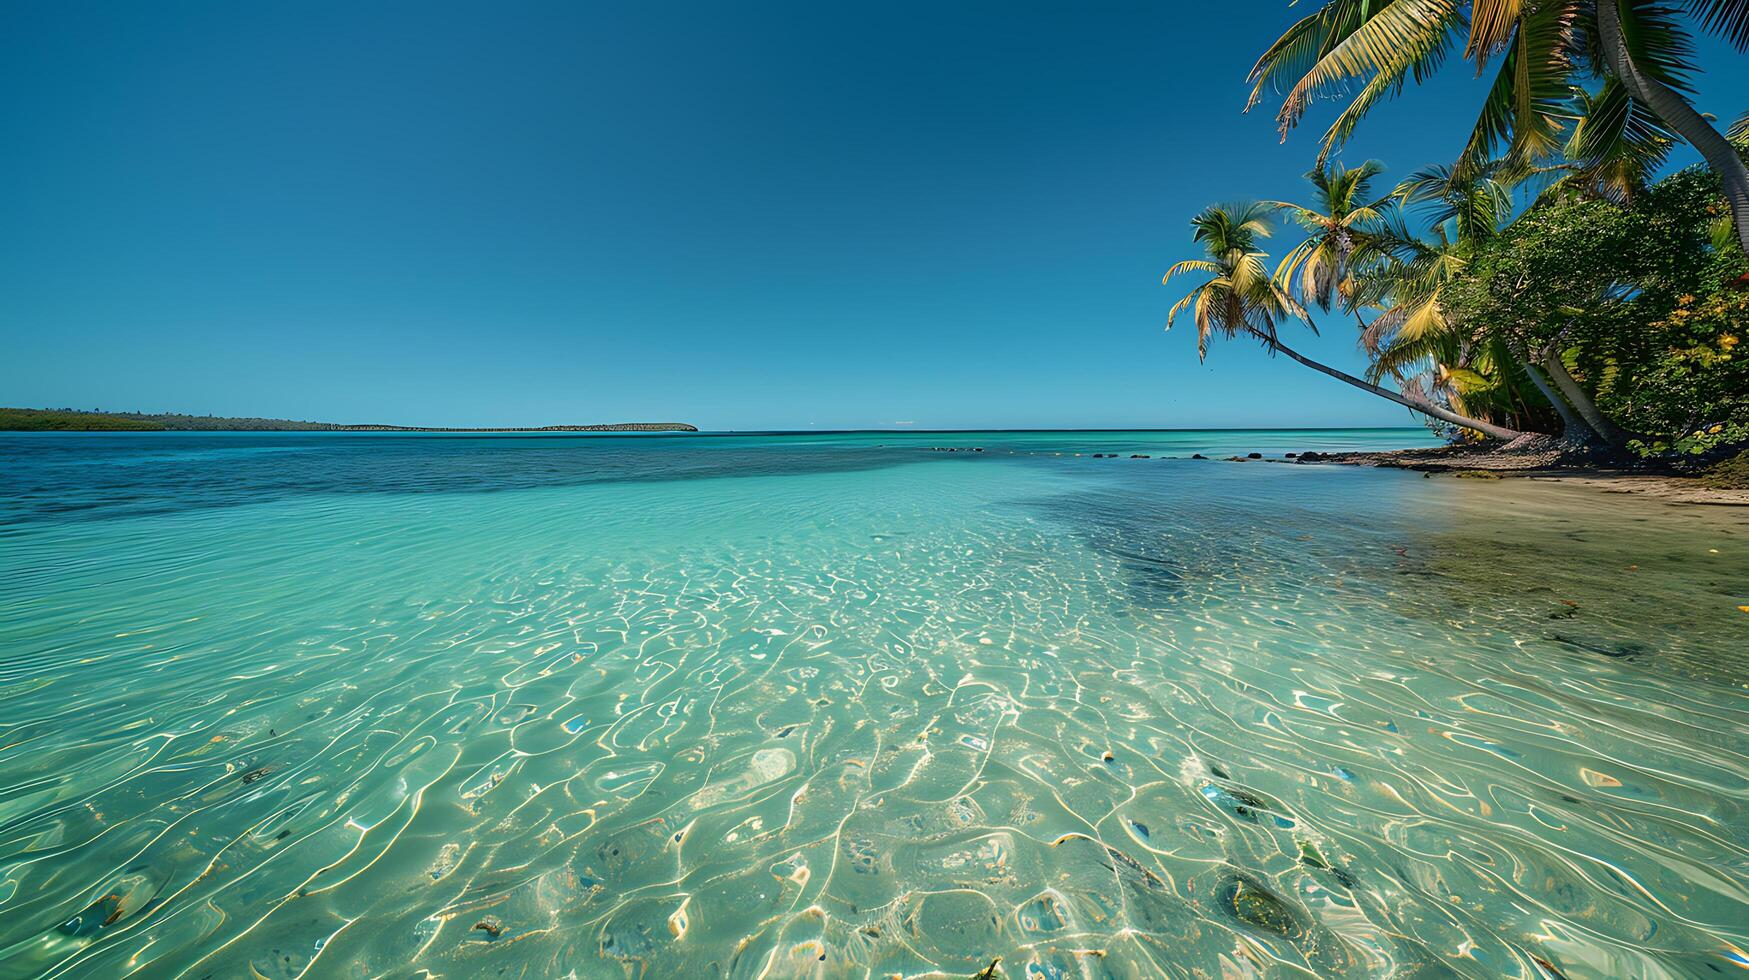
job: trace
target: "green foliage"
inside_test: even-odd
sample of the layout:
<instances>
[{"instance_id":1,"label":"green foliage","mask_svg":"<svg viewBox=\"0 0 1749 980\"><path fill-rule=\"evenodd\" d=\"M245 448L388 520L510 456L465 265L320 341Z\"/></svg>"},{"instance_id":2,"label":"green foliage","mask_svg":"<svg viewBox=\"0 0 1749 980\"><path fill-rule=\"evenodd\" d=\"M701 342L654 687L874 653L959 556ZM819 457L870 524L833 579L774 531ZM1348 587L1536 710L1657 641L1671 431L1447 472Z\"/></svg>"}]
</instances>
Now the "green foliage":
<instances>
[{"instance_id":1,"label":"green foliage","mask_svg":"<svg viewBox=\"0 0 1749 980\"><path fill-rule=\"evenodd\" d=\"M1712 487L1724 489L1749 489L1749 449L1737 455L1714 465L1701 478L1702 482Z\"/></svg>"},{"instance_id":2,"label":"green foliage","mask_svg":"<svg viewBox=\"0 0 1749 980\"><path fill-rule=\"evenodd\" d=\"M1447 290L1448 313L1470 324L1506 332L1514 340L1533 350L1554 343L1564 347L1585 341L1610 346L1632 332L1628 324L1673 307L1675 297L1698 289L1710 258L1710 245L1704 227L1653 209L1624 207L1604 199L1565 201L1533 209L1491 243L1478 250L1463 276Z\"/></svg>"},{"instance_id":3,"label":"green foliage","mask_svg":"<svg viewBox=\"0 0 1749 980\"><path fill-rule=\"evenodd\" d=\"M1446 311L1474 340L1495 335L1534 359L1552 350L1607 417L1626 430L1643 435L1630 446L1644 453L1702 453L1749 436L1749 359L1734 351L1749 333L1749 294L1726 286L1746 265L1740 251L1716 248L1709 230L1723 210L1715 176L1695 167L1675 174L1624 203L1598 198L1547 199L1477 251L1443 296Z\"/></svg>"},{"instance_id":4,"label":"green foliage","mask_svg":"<svg viewBox=\"0 0 1749 980\"><path fill-rule=\"evenodd\" d=\"M166 427L160 422L100 413L65 410L10 408L0 408L0 431L77 431L161 430Z\"/></svg>"},{"instance_id":5,"label":"green foliage","mask_svg":"<svg viewBox=\"0 0 1749 980\"><path fill-rule=\"evenodd\" d=\"M1660 434L1634 448L1649 453L1701 454L1722 446L1749 442L1749 348L1743 345L1749 334L1749 291L1725 290L1703 298L1683 295L1667 315L1647 328L1647 353L1631 371L1616 371L1598 393L1600 406L1635 430Z\"/></svg>"}]
</instances>

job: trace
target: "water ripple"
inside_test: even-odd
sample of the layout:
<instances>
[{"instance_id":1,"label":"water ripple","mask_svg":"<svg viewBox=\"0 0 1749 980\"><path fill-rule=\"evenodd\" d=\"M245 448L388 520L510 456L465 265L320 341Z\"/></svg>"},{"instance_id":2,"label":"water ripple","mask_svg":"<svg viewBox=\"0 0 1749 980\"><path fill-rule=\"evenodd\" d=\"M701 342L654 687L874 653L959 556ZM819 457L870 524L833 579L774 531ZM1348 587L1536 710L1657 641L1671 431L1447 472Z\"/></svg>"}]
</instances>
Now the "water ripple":
<instances>
[{"instance_id":1,"label":"water ripple","mask_svg":"<svg viewBox=\"0 0 1749 980\"><path fill-rule=\"evenodd\" d=\"M972 976L997 958L1010 976L1688 976L1749 966L1749 715L1742 623L1714 613L1744 580L1746 522L1721 512L1582 511L1562 487L1464 487L1354 471L1173 462L1120 471L1019 456L643 485L523 487L494 495L329 494L106 521L34 522L7 539L0 643L0 974L20 975Z\"/></svg>"}]
</instances>

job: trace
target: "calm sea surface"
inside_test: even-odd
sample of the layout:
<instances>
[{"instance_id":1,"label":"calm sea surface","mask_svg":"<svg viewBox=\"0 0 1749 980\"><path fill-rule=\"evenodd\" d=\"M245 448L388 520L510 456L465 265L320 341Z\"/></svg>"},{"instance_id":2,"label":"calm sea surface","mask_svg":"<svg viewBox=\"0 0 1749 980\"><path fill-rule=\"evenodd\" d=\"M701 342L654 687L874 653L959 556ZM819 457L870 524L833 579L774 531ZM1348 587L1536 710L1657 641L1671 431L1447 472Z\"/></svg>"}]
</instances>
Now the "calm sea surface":
<instances>
[{"instance_id":1,"label":"calm sea surface","mask_svg":"<svg viewBox=\"0 0 1749 980\"><path fill-rule=\"evenodd\" d=\"M0 977L971 976L999 956L1006 977L1749 977L1749 614L1749 514L1551 484L1185 457L1426 444L1422 431L1347 431L486 437L358 434L88 434L0 436Z\"/></svg>"}]
</instances>

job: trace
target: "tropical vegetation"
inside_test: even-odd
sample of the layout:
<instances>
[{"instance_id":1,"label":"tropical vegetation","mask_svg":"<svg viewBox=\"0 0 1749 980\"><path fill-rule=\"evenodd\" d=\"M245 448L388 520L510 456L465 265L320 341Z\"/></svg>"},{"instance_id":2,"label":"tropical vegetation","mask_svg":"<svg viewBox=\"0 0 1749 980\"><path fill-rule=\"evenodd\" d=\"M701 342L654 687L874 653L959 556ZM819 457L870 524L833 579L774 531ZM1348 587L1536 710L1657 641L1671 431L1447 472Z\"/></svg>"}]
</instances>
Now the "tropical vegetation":
<instances>
[{"instance_id":1,"label":"tropical vegetation","mask_svg":"<svg viewBox=\"0 0 1749 980\"><path fill-rule=\"evenodd\" d=\"M1344 144L1374 105L1437 72L1461 42L1463 58L1484 71L1497 59L1499 65L1458 164L1469 168L1500 157L1517 166L1534 165L1573 149L1568 134L1575 120L1590 120L1589 150L1572 161L1584 166L1617 158L1610 149L1639 141L1681 138L1696 149L1720 180L1741 250L1749 254L1749 168L1726 135L1688 101L1696 71L1692 27L1717 33L1739 51L1749 51L1749 0L1327 0L1264 51L1250 73L1252 107L1271 94L1282 100L1276 117L1284 138L1317 99L1340 98L1348 102L1323 137L1321 163Z\"/></svg>"},{"instance_id":2,"label":"tropical vegetation","mask_svg":"<svg viewBox=\"0 0 1749 980\"><path fill-rule=\"evenodd\" d=\"M1596 454L1730 455L1749 441L1749 358L1738 352L1749 326L1749 113L1722 130L1688 103L1693 63L1690 27L1717 31L1738 48L1749 48L1749 0L1691 0L1681 9L1633 0L1327 0L1266 50L1251 73L1252 103L1277 93L1284 138L1319 97L1348 99L1323 139L1307 200L1213 205L1191 220L1199 255L1174 264L1165 281L1198 280L1167 316L1169 329L1188 310L1196 323L1200 357L1213 337L1240 337L1412 410L1452 438L1511 438L1546 433L1566 447ZM1461 42L1464 57L1480 66L1503 61L1459 159L1411 173L1387 189L1379 162L1346 167L1336 155L1373 104L1436 71ZM1359 378L1301 355L1282 335L1292 323L1354 330L1369 367ZM1305 233L1273 266L1263 246L1284 223ZM1705 163L1666 174L1668 155L1686 140Z\"/></svg>"},{"instance_id":3,"label":"tropical vegetation","mask_svg":"<svg viewBox=\"0 0 1749 980\"><path fill-rule=\"evenodd\" d=\"M161 422L112 414L66 409L0 408L0 431L102 431L125 430L161 430L166 428Z\"/></svg>"}]
</instances>

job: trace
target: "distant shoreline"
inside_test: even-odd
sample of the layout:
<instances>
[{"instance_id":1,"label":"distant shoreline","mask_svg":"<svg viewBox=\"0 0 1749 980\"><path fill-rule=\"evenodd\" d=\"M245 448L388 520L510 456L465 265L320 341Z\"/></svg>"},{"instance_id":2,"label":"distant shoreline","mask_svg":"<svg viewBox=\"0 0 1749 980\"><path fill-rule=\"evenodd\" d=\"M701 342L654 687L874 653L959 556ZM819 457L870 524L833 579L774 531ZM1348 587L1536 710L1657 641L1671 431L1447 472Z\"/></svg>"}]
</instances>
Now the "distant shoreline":
<instances>
[{"instance_id":1,"label":"distant shoreline","mask_svg":"<svg viewBox=\"0 0 1749 980\"><path fill-rule=\"evenodd\" d=\"M674 432L695 433L699 431L696 427L686 423L618 423L612 424L578 425L559 425L535 427L444 427L422 426L366 425L336 425L325 427L322 431L406 432L464 433L529 433L552 432Z\"/></svg>"},{"instance_id":2,"label":"distant shoreline","mask_svg":"<svg viewBox=\"0 0 1749 980\"><path fill-rule=\"evenodd\" d=\"M579 425L558 425L531 427L463 427L407 426L380 424L344 424L265 418L198 416L168 413L102 412L67 409L0 408L0 431L272 431L351 432L522 433L559 432L698 432L694 425L676 422L637 422Z\"/></svg>"}]
</instances>

